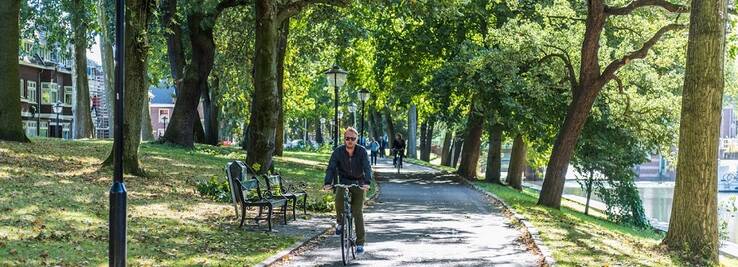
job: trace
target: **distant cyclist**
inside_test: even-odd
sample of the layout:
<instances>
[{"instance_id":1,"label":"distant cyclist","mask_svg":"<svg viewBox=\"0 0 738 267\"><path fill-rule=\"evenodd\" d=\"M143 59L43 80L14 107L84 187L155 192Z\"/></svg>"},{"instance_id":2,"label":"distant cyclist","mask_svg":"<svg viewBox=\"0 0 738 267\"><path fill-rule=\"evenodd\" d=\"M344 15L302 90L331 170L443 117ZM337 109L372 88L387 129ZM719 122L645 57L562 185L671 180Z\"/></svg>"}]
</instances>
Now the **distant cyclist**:
<instances>
[{"instance_id":1,"label":"distant cyclist","mask_svg":"<svg viewBox=\"0 0 738 267\"><path fill-rule=\"evenodd\" d=\"M338 177L337 183L348 185L356 184L361 186L361 188L350 188L351 200L351 209L354 220L357 238L356 243L356 252L360 254L364 252L365 232L363 217L363 205L365 196L365 192L369 190L372 176L372 171L367 152L363 146L357 145L357 140L358 132L352 127L348 127L344 133L344 145L338 146L332 153L326 172L324 180L324 190L330 190L335 182L335 178ZM341 235L342 225L342 220L344 188L339 188L336 188L335 204L337 215L337 220L336 235Z\"/></svg>"},{"instance_id":2,"label":"distant cyclist","mask_svg":"<svg viewBox=\"0 0 738 267\"><path fill-rule=\"evenodd\" d=\"M404 153L406 145L405 141L400 133L397 133L394 140L392 145L391 150L394 156L393 163L394 166L397 166L398 162L397 161L399 157L399 162L401 166L403 156L404 158Z\"/></svg>"}]
</instances>

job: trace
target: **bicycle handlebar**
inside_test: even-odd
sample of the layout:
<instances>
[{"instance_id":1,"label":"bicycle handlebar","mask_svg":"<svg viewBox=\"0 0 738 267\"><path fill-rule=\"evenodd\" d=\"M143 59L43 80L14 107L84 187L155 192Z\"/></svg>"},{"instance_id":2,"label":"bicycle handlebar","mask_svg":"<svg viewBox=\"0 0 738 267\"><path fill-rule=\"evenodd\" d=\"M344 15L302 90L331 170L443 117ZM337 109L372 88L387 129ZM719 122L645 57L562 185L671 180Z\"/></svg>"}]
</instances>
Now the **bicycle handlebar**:
<instances>
[{"instance_id":1,"label":"bicycle handlebar","mask_svg":"<svg viewBox=\"0 0 738 267\"><path fill-rule=\"evenodd\" d=\"M335 184L331 186L335 188L338 187L346 188L346 189L354 187L361 188L361 186L356 184L347 185L343 184Z\"/></svg>"}]
</instances>

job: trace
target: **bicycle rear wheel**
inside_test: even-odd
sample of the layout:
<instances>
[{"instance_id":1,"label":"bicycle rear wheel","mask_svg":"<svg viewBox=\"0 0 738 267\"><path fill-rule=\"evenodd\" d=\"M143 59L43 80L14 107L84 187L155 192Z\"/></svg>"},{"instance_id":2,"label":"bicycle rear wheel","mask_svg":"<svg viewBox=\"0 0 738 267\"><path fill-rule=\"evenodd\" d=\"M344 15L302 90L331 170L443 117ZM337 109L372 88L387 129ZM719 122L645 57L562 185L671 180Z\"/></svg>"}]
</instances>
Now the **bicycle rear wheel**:
<instances>
[{"instance_id":1,"label":"bicycle rear wheel","mask_svg":"<svg viewBox=\"0 0 738 267\"><path fill-rule=\"evenodd\" d=\"M353 221L352 223L353 218L349 216L348 229L349 236L348 238L350 246L351 256L352 254L352 259L356 259L355 251L356 243L356 235L353 228Z\"/></svg>"},{"instance_id":2,"label":"bicycle rear wheel","mask_svg":"<svg viewBox=\"0 0 738 267\"><path fill-rule=\"evenodd\" d=\"M344 218L342 228L341 242L342 256L343 264L346 265L349 263L350 259L349 260L350 246L350 239L349 237L350 235L347 230L349 229L347 226L348 218L349 220L348 216L344 215Z\"/></svg>"}]
</instances>

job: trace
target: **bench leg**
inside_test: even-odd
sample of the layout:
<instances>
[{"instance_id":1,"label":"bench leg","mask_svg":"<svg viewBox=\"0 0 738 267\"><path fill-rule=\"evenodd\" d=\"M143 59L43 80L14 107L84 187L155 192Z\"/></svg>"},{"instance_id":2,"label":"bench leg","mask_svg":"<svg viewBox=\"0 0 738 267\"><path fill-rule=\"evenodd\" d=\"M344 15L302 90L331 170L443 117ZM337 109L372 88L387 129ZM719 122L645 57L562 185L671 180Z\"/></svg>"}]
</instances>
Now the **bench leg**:
<instances>
[{"instance_id":1,"label":"bench leg","mask_svg":"<svg viewBox=\"0 0 738 267\"><path fill-rule=\"evenodd\" d=\"M271 220L273 211L273 207L271 206L269 206L268 211L268 217L267 222L268 220L268 227L270 233L272 230L272 222Z\"/></svg>"},{"instance_id":2,"label":"bench leg","mask_svg":"<svg viewBox=\"0 0 738 267\"><path fill-rule=\"evenodd\" d=\"M294 220L296 220L296 216L297 198L295 198L292 202L293 219Z\"/></svg>"},{"instance_id":3,"label":"bench leg","mask_svg":"<svg viewBox=\"0 0 738 267\"><path fill-rule=\"evenodd\" d=\"M283 224L286 225L287 223L287 208L288 203L286 201L282 208L283 212L282 211L283 217Z\"/></svg>"},{"instance_id":4,"label":"bench leg","mask_svg":"<svg viewBox=\"0 0 738 267\"><path fill-rule=\"evenodd\" d=\"M242 227L245 219L245 215L246 207L245 205L240 205L242 206L241 213L241 219L239 227L240 228Z\"/></svg>"},{"instance_id":5,"label":"bench leg","mask_svg":"<svg viewBox=\"0 0 738 267\"><path fill-rule=\"evenodd\" d=\"M259 212L258 210L258 216L254 218L254 219L256 223L257 225L259 221L260 220L262 215L262 211L263 207L261 206L259 206L258 208Z\"/></svg>"},{"instance_id":6,"label":"bench leg","mask_svg":"<svg viewBox=\"0 0 738 267\"><path fill-rule=\"evenodd\" d=\"M303 207L304 215L307 215L306 208L307 195L304 195L303 200Z\"/></svg>"}]
</instances>

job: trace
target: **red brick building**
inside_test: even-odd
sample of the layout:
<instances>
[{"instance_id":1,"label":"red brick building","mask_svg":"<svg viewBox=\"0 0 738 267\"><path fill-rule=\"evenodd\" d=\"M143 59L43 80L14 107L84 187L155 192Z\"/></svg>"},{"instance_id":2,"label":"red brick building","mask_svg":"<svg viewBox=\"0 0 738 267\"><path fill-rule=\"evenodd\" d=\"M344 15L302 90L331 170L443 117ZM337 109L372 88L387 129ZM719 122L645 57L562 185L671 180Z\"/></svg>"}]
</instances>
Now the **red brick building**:
<instances>
[{"instance_id":1,"label":"red brick building","mask_svg":"<svg viewBox=\"0 0 738 267\"><path fill-rule=\"evenodd\" d=\"M71 61L67 59L51 60L58 58L46 52L46 55L31 57L22 55L20 61L19 74L21 110L23 125L27 136L58 137L71 138L71 127L73 119L72 109L74 94L72 88ZM53 111L53 107L57 102L61 103L62 111L58 116ZM42 56L49 56L48 60Z\"/></svg>"}]
</instances>

